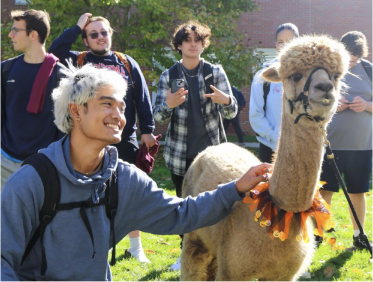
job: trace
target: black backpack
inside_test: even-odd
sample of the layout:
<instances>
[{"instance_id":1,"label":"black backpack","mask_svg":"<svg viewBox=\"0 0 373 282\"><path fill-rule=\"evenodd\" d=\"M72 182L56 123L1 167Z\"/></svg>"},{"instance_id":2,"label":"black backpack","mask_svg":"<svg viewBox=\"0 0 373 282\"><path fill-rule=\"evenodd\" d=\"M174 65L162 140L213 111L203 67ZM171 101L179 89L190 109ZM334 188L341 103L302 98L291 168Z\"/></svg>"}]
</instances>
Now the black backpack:
<instances>
[{"instance_id":1,"label":"black backpack","mask_svg":"<svg viewBox=\"0 0 373 282\"><path fill-rule=\"evenodd\" d=\"M39 218L40 224L26 247L21 263L21 266L32 249L39 238L40 238L42 250L41 274L45 275L47 264L43 242L44 233L47 226L59 211L70 210L76 208L80 208L80 213L91 239L93 247L93 258L95 254L93 235L85 209L95 206L104 205L106 206L106 214L110 221L110 230L112 234L113 244L112 256L110 264L113 265L116 263L115 254L115 244L116 246L114 227L114 218L116 214L118 203L118 193L117 172L114 172L107 182L107 188L105 192L105 198L100 199L99 203L95 204L93 203L91 198L85 201L66 203L60 203L61 188L57 169L47 156L41 153L37 153L24 161L21 165L29 164L37 171L42 181L44 189L44 202L39 214Z\"/></svg>"},{"instance_id":2,"label":"black backpack","mask_svg":"<svg viewBox=\"0 0 373 282\"><path fill-rule=\"evenodd\" d=\"M270 85L271 83L267 81L264 81L263 86L263 96L264 102L263 109L265 113L266 110L267 99L270 89Z\"/></svg>"},{"instance_id":3,"label":"black backpack","mask_svg":"<svg viewBox=\"0 0 373 282\"><path fill-rule=\"evenodd\" d=\"M372 64L368 61L364 59L361 59L362 64L364 68L364 69L366 72L371 81L372 81Z\"/></svg>"}]
</instances>

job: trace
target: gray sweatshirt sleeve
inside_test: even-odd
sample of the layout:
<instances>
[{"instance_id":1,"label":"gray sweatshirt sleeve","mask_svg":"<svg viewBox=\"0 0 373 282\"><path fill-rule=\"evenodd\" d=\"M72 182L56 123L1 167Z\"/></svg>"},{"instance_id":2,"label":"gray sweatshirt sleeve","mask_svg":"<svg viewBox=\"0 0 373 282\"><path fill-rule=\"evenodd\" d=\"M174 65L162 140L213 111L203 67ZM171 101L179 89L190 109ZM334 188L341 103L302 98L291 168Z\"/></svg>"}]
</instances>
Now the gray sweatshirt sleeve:
<instances>
[{"instance_id":1,"label":"gray sweatshirt sleeve","mask_svg":"<svg viewBox=\"0 0 373 282\"><path fill-rule=\"evenodd\" d=\"M235 183L231 182L227 184L219 185L216 190L204 192L195 197L188 197L184 199L176 197L170 196L163 190L158 188L155 182L150 179L143 190L140 203L136 203L142 208L136 210L136 220L131 227L131 230L140 230L155 234L183 234L199 228L215 224L228 215L234 203L243 199L236 190Z\"/></svg>"},{"instance_id":2,"label":"gray sweatshirt sleeve","mask_svg":"<svg viewBox=\"0 0 373 282\"><path fill-rule=\"evenodd\" d=\"M24 166L11 176L5 184L4 189L1 194L1 223L3 228L1 228L1 280L5 281L21 280L17 276L23 254L28 243L38 224L37 214L43 202L43 187L40 178L36 176L32 181L27 177L19 177L19 171L27 171L25 175L36 174L30 166ZM37 184L31 190L30 182ZM26 202L24 199L30 199ZM17 183L16 187L13 183ZM24 196L20 196L22 193Z\"/></svg>"}]
</instances>

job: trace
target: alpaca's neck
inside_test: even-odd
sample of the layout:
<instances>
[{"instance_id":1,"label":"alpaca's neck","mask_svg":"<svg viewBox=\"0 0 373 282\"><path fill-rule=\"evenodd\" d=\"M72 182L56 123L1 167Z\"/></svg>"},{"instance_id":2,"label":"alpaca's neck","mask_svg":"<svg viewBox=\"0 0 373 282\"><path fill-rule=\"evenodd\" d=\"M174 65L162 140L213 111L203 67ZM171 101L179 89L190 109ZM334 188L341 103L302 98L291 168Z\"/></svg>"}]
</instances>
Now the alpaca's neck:
<instances>
[{"instance_id":1,"label":"alpaca's neck","mask_svg":"<svg viewBox=\"0 0 373 282\"><path fill-rule=\"evenodd\" d=\"M272 176L270 180L270 194L281 209L293 212L298 212L307 210L312 204L316 186L319 178L322 160L323 148L323 138L321 133L319 132L317 123L308 121L306 117L302 117L300 123L294 124L294 118L284 113L282 117L281 132L277 156Z\"/></svg>"}]
</instances>

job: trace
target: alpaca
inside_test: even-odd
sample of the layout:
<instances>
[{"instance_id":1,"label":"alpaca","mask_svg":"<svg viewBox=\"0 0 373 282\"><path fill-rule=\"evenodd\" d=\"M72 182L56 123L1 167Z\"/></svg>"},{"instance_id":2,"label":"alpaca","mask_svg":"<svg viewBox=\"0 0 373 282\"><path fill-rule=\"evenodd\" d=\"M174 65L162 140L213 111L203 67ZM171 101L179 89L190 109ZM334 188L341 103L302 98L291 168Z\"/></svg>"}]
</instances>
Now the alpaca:
<instances>
[{"instance_id":1,"label":"alpaca","mask_svg":"<svg viewBox=\"0 0 373 282\"><path fill-rule=\"evenodd\" d=\"M306 36L293 40L280 52L278 64L272 65L263 71L262 76L269 81L283 81L283 91L282 126L272 175L269 181L269 193L277 208L294 214L309 210L313 203L320 174L323 154L323 132L336 110L340 96L341 80L348 68L349 56L341 43L325 36ZM185 235L181 260L181 280L274 280L296 280L311 263L314 250L314 240L312 222L308 219L304 230L294 219L290 223L287 238L283 235L270 237L267 229L249 208L249 203L237 202L228 216L220 222L212 226L199 229ZM213 190L221 183L227 183L241 177L250 167L261 163L251 152L232 144L227 143L210 147L198 155L185 175L183 186L183 197L190 195L194 196L203 191Z\"/></svg>"}]
</instances>

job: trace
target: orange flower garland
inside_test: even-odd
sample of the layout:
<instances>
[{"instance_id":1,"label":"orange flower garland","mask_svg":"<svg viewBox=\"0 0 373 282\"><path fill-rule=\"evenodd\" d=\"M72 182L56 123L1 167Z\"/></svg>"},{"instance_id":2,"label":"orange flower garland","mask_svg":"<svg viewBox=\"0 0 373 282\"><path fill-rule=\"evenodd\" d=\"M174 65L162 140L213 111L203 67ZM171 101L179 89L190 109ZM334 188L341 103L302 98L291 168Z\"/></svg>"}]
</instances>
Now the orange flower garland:
<instances>
[{"instance_id":1,"label":"orange flower garland","mask_svg":"<svg viewBox=\"0 0 373 282\"><path fill-rule=\"evenodd\" d=\"M290 224L293 219L301 228L301 233L296 236L296 239L299 243L302 239L306 243L310 242L309 241L306 222L309 216L313 216L315 220L317 227L314 231L315 235L323 236L323 230L328 230L336 225L331 219L332 213L329 206L321 196L319 190L326 182L319 182L314 197L312 206L306 211L295 213L279 209L273 201L269 193L269 186L268 182L260 184L250 191L248 196L243 199L243 203L249 203L250 212L256 211L254 220L259 223L261 227L266 227L269 235L271 239L278 238L282 241L286 240L288 237Z\"/></svg>"}]
</instances>

